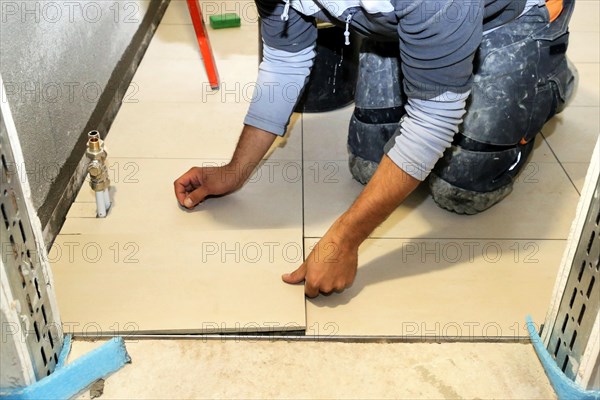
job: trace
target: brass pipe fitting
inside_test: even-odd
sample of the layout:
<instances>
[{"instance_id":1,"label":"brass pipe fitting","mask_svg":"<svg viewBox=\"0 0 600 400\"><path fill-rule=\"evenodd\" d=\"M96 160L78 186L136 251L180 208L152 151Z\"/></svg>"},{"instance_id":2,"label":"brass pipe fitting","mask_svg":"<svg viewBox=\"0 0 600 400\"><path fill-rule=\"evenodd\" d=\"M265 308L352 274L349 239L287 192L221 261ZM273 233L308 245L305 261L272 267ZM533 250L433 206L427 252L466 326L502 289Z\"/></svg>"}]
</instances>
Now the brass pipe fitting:
<instances>
[{"instance_id":1,"label":"brass pipe fitting","mask_svg":"<svg viewBox=\"0 0 600 400\"><path fill-rule=\"evenodd\" d=\"M87 167L87 171L90 177L90 187L96 192L102 192L110 186L110 180L108 176L108 171L105 162L107 157L107 153L104 148L103 142L100 138L99 131L92 131L88 133L88 138L86 155L90 162Z\"/></svg>"}]
</instances>

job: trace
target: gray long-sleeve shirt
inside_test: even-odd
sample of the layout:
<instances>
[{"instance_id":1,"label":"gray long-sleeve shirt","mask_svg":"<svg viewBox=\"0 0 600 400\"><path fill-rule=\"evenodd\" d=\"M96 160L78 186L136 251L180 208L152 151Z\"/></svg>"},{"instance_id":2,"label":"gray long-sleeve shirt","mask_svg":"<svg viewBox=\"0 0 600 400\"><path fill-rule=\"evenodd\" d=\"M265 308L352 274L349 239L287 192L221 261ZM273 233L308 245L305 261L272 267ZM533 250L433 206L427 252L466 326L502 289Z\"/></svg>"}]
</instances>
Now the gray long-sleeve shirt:
<instances>
[{"instance_id":1,"label":"gray long-sleeve shirt","mask_svg":"<svg viewBox=\"0 0 600 400\"><path fill-rule=\"evenodd\" d=\"M387 41L399 41L404 90L408 98L406 113L399 126L401 133L396 139L396 143L387 153L394 163L416 179L424 180L443 153L450 145L465 112L465 106L471 83L474 54L481 41L483 29L491 29L515 18L522 12L527 3L523 0L302 0L256 0L262 24L263 60L260 66L256 90L244 123L280 135L284 134L294 107L309 75L314 60L317 31L315 18L345 22L353 29L364 35Z\"/></svg>"}]
</instances>

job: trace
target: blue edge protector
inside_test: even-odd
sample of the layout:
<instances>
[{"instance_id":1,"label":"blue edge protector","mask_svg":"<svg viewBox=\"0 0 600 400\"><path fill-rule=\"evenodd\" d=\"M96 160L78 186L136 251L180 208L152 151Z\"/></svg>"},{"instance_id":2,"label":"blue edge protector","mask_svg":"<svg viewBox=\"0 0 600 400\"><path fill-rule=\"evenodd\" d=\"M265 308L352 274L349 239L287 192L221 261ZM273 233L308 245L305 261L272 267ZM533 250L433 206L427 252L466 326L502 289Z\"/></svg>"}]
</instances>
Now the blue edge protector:
<instances>
[{"instance_id":1,"label":"blue edge protector","mask_svg":"<svg viewBox=\"0 0 600 400\"><path fill-rule=\"evenodd\" d=\"M124 341L122 337L116 337L111 339L98 348L86 354L67 365L65 363L71 348L71 335L66 335L57 364L53 373L26 387L12 390L5 392L0 391L0 396L4 399L68 399L77 395L97 380L105 377L118 370L131 360L126 350Z\"/></svg>"},{"instance_id":2,"label":"blue edge protector","mask_svg":"<svg viewBox=\"0 0 600 400\"><path fill-rule=\"evenodd\" d=\"M565 375L545 348L539 335L538 335L536 327L532 320L531 316L527 316L526 321L528 330L533 346L549 380L557 395L558 399L563 400L571 399L584 400L600 400L600 391L586 391L581 388Z\"/></svg>"}]
</instances>

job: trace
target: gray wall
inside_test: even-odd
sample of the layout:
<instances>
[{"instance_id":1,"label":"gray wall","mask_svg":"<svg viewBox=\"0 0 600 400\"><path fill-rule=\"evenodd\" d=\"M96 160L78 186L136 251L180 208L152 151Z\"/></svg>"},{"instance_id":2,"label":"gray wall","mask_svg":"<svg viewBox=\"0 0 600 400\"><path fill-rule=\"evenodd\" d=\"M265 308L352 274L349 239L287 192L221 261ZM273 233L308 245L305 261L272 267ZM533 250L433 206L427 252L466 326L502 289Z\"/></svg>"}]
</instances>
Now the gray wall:
<instances>
[{"instance_id":1,"label":"gray wall","mask_svg":"<svg viewBox=\"0 0 600 400\"><path fill-rule=\"evenodd\" d=\"M20 1L0 0L0 72L5 82L6 92L22 147L32 191L33 201L44 226L48 223L68 182L83 154L85 147L82 140L93 119L99 120L104 118L114 95L119 82L120 76L134 73L136 65L121 65L121 72L114 73L128 52L132 52L131 43L141 30L150 31L151 36L167 4L164 0L144 1L138 0L58 1ZM136 46L142 47L149 41L140 39ZM110 125L111 120L102 122L106 128ZM140 57L127 63L138 62Z\"/></svg>"}]
</instances>

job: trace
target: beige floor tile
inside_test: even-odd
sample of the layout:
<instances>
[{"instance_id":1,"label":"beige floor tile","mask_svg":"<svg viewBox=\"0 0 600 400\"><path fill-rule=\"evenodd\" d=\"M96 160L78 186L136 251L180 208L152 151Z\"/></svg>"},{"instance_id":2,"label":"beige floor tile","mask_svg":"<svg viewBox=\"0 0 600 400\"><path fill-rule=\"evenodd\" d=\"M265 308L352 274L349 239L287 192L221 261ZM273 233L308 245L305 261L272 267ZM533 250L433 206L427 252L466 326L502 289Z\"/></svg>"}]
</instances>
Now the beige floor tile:
<instances>
[{"instance_id":1,"label":"beige floor tile","mask_svg":"<svg viewBox=\"0 0 600 400\"><path fill-rule=\"evenodd\" d=\"M569 45L567 53L568 57L575 63L596 63L600 62L600 35L598 32L576 31L571 33L569 40Z\"/></svg>"},{"instance_id":2,"label":"beige floor tile","mask_svg":"<svg viewBox=\"0 0 600 400\"><path fill-rule=\"evenodd\" d=\"M483 213L472 216L458 215L439 208L430 197L427 188L423 185L417 190L373 233L371 237L400 238L412 237L443 238L498 238L533 239L565 239L574 216L578 198L577 192L558 163L530 163L520 176L511 194L501 202ZM351 179L346 164L328 161L305 167L314 170L305 172L305 237L321 237L337 217L345 211L362 190L362 186ZM320 171L319 181L311 174L316 170Z\"/></svg>"},{"instance_id":3,"label":"beige floor tile","mask_svg":"<svg viewBox=\"0 0 600 400\"><path fill-rule=\"evenodd\" d=\"M244 103L249 104L252 99L258 70L258 64L256 56L233 56L226 60L220 60L218 65L220 78L220 90L214 91L210 88L202 60L184 59L166 59L146 58L142 61L130 86L136 91L130 96L140 102L190 102L203 103L207 102L226 103Z\"/></svg>"},{"instance_id":4,"label":"beige floor tile","mask_svg":"<svg viewBox=\"0 0 600 400\"><path fill-rule=\"evenodd\" d=\"M307 114L303 113L304 153L304 161L320 161L324 160L339 161L344 161L348 159L347 144L347 136L351 117L354 111L354 103L339 110L323 113Z\"/></svg>"},{"instance_id":5,"label":"beige floor tile","mask_svg":"<svg viewBox=\"0 0 600 400\"><path fill-rule=\"evenodd\" d=\"M430 344L426 343L364 343L227 341L181 340L126 341L127 350L133 362L107 378L102 399L164 398L259 399L442 399L552 399L556 397L531 344L465 343ZM75 340L69 362L98 347L101 343ZM89 392L79 398L89 399Z\"/></svg>"},{"instance_id":6,"label":"beige floor tile","mask_svg":"<svg viewBox=\"0 0 600 400\"><path fill-rule=\"evenodd\" d=\"M587 31L596 32L600 31L600 3L596 0L578 0L570 21L569 28L571 32Z\"/></svg>"},{"instance_id":7,"label":"beige floor tile","mask_svg":"<svg viewBox=\"0 0 600 400\"><path fill-rule=\"evenodd\" d=\"M419 237L407 240L391 239L368 240L361 247L359 255L359 268L355 284L343 293L319 297L307 302L307 334L319 328L323 334L352 335L395 335L411 337L430 336L526 336L525 316L530 313L538 324L543 322L565 244L565 240L466 240L462 239L432 240ZM306 240L307 251L317 240Z\"/></svg>"},{"instance_id":8,"label":"beige floor tile","mask_svg":"<svg viewBox=\"0 0 600 400\"><path fill-rule=\"evenodd\" d=\"M203 333L231 331L251 332L256 331L303 329L305 310L302 287L287 286L280 279L281 274L295 265L302 258L299 229L215 231L177 229L174 224L169 230L155 229L149 216L145 232L126 234L116 230L106 234L59 235L49 254L62 321L67 331L93 335L100 332L132 334L148 332L192 332Z\"/></svg>"},{"instance_id":9,"label":"beige floor tile","mask_svg":"<svg viewBox=\"0 0 600 400\"><path fill-rule=\"evenodd\" d=\"M88 218L79 218L68 215L61 233L76 234L147 233L149 228L154 232L184 231L193 234L199 231L254 231L258 233L262 229L297 229L300 236L302 222L301 161L287 160L266 161L255 173L241 190L226 197L209 199L192 211L187 210L179 206L174 195L173 181L193 166L219 166L225 161L188 159L123 159L111 158L109 166L113 206L106 218L95 218L94 192L85 184L76 199L77 203L83 202L89 207ZM79 217L83 210L78 210Z\"/></svg>"},{"instance_id":10,"label":"beige floor tile","mask_svg":"<svg viewBox=\"0 0 600 400\"><path fill-rule=\"evenodd\" d=\"M580 193L582 191L589 166L589 163L564 162L563 161L562 166L564 167L575 186Z\"/></svg>"},{"instance_id":11,"label":"beige floor tile","mask_svg":"<svg viewBox=\"0 0 600 400\"><path fill-rule=\"evenodd\" d=\"M186 0L171 0L167 9L161 21L161 25L174 24L187 24L191 25L192 23L190 16L189 11L186 4Z\"/></svg>"},{"instance_id":12,"label":"beige floor tile","mask_svg":"<svg viewBox=\"0 0 600 400\"><path fill-rule=\"evenodd\" d=\"M545 125L542 131L548 143L557 156L560 162L589 162L600 131L600 108L592 107L580 107L572 106L566 108L564 111L553 118Z\"/></svg>"},{"instance_id":13,"label":"beige floor tile","mask_svg":"<svg viewBox=\"0 0 600 400\"><path fill-rule=\"evenodd\" d=\"M207 27L220 78L220 91L214 91L210 88L196 39L193 26L185 24L160 24L132 82L130 97L141 102L151 101L184 102L249 103L253 95L258 68L258 35L256 18L252 16L253 2L236 2L230 5L206 1L203 4L205 21L210 15L225 12L237 12L245 17L241 28L214 30ZM180 9L188 7L181 1L175 1L170 5L165 18L169 21L179 21L186 11Z\"/></svg>"},{"instance_id":14,"label":"beige floor tile","mask_svg":"<svg viewBox=\"0 0 600 400\"><path fill-rule=\"evenodd\" d=\"M388 220L373 233L373 237L486 238L511 238L566 239L578 198L577 193L541 135L536 138L536 146L528 166L524 168L516 183L513 193L499 204L479 215L471 216L460 216L441 209L433 202L424 185L396 210ZM353 180L348 170L347 161L346 138L351 107L339 111L303 117L304 165L305 237L321 237L337 217L347 209L362 190L363 186ZM552 220L546 215L557 215Z\"/></svg>"},{"instance_id":15,"label":"beige floor tile","mask_svg":"<svg viewBox=\"0 0 600 400\"><path fill-rule=\"evenodd\" d=\"M193 25L177 25L161 24L157 30L144 58L168 58L202 60ZM206 26L211 45L218 67L222 60L226 60L234 56L257 56L259 43L257 22L242 21L241 27L214 30ZM255 63L258 63L258 58L255 58Z\"/></svg>"},{"instance_id":16,"label":"beige floor tile","mask_svg":"<svg viewBox=\"0 0 600 400\"><path fill-rule=\"evenodd\" d=\"M243 121L247 111L248 105L244 103L189 103L148 102L136 104L126 104L122 106L107 136L106 145L109 157L148 158L194 158L229 159L233 153L243 126ZM287 136L276 140L271 155L272 159L301 159L301 129L300 114L293 116Z\"/></svg>"},{"instance_id":17,"label":"beige floor tile","mask_svg":"<svg viewBox=\"0 0 600 400\"><path fill-rule=\"evenodd\" d=\"M600 107L600 64L596 63L575 63L579 74L579 84L571 104L571 107L575 106Z\"/></svg>"},{"instance_id":18,"label":"beige floor tile","mask_svg":"<svg viewBox=\"0 0 600 400\"><path fill-rule=\"evenodd\" d=\"M211 15L215 15L225 13L236 13L240 16L242 24L248 24L257 22L257 12L255 3L251 0L222 1L218 2L209 0L200 0L201 9L208 27L208 19ZM160 24L192 24L188 9L185 0L171 0L170 4ZM212 32L212 27L207 28Z\"/></svg>"}]
</instances>

